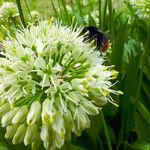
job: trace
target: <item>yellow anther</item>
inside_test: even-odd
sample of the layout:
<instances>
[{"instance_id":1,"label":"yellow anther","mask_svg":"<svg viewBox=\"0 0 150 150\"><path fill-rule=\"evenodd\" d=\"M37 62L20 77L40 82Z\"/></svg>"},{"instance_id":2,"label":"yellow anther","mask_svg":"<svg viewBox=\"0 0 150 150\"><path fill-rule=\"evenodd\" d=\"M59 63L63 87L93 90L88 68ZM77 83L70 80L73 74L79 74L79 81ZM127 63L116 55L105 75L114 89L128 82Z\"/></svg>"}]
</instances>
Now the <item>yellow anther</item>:
<instances>
[{"instance_id":1,"label":"yellow anther","mask_svg":"<svg viewBox=\"0 0 150 150\"><path fill-rule=\"evenodd\" d=\"M121 91L117 91L117 93L120 95L122 95L125 94Z\"/></svg>"},{"instance_id":2,"label":"yellow anther","mask_svg":"<svg viewBox=\"0 0 150 150\"><path fill-rule=\"evenodd\" d=\"M88 93L88 90L84 89L83 88L82 92L87 93Z\"/></svg>"},{"instance_id":3,"label":"yellow anther","mask_svg":"<svg viewBox=\"0 0 150 150\"><path fill-rule=\"evenodd\" d=\"M50 124L52 124L54 120L53 117L50 117L49 120Z\"/></svg>"},{"instance_id":4,"label":"yellow anther","mask_svg":"<svg viewBox=\"0 0 150 150\"><path fill-rule=\"evenodd\" d=\"M115 70L111 70L112 74L112 79L117 78L117 77L119 73L119 72Z\"/></svg>"},{"instance_id":5,"label":"yellow anther","mask_svg":"<svg viewBox=\"0 0 150 150\"><path fill-rule=\"evenodd\" d=\"M95 43L95 39L91 39L93 40L89 43L92 45Z\"/></svg>"},{"instance_id":6,"label":"yellow anther","mask_svg":"<svg viewBox=\"0 0 150 150\"><path fill-rule=\"evenodd\" d=\"M102 95L105 96L109 95L111 93L107 90L103 90L105 91L102 91Z\"/></svg>"},{"instance_id":7,"label":"yellow anther","mask_svg":"<svg viewBox=\"0 0 150 150\"><path fill-rule=\"evenodd\" d=\"M84 35L86 35L84 36L89 35L90 32L88 31L87 32L86 31Z\"/></svg>"},{"instance_id":8,"label":"yellow anther","mask_svg":"<svg viewBox=\"0 0 150 150\"><path fill-rule=\"evenodd\" d=\"M62 139L64 139L65 134L63 130L61 130L61 132L59 134Z\"/></svg>"},{"instance_id":9,"label":"yellow anther","mask_svg":"<svg viewBox=\"0 0 150 150\"><path fill-rule=\"evenodd\" d=\"M73 24L76 18L74 15L72 18L72 22Z\"/></svg>"}]
</instances>

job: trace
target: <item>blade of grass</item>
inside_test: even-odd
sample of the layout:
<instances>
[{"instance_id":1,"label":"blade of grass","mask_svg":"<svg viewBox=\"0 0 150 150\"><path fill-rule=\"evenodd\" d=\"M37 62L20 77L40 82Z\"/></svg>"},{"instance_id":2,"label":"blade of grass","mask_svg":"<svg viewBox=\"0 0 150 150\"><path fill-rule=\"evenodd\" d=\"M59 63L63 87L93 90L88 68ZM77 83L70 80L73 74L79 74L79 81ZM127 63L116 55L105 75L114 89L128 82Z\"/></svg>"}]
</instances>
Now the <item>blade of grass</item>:
<instances>
[{"instance_id":1,"label":"blade of grass","mask_svg":"<svg viewBox=\"0 0 150 150\"><path fill-rule=\"evenodd\" d=\"M27 2L27 0L24 0L28 13L32 21L32 17L30 11L29 6Z\"/></svg>"},{"instance_id":2,"label":"blade of grass","mask_svg":"<svg viewBox=\"0 0 150 150\"><path fill-rule=\"evenodd\" d=\"M21 21L24 27L26 28L26 25L23 12L20 0L16 0L16 2L18 9Z\"/></svg>"},{"instance_id":3,"label":"blade of grass","mask_svg":"<svg viewBox=\"0 0 150 150\"><path fill-rule=\"evenodd\" d=\"M108 1L108 5L109 17L109 25L110 33L112 33L112 28L113 30L112 24L113 18L112 5L112 0L110 0Z\"/></svg>"},{"instance_id":4,"label":"blade of grass","mask_svg":"<svg viewBox=\"0 0 150 150\"><path fill-rule=\"evenodd\" d=\"M83 17L82 6L81 1L80 0L76 0L76 2L79 12L80 16Z\"/></svg>"},{"instance_id":5,"label":"blade of grass","mask_svg":"<svg viewBox=\"0 0 150 150\"><path fill-rule=\"evenodd\" d=\"M59 14L56 8L55 7L53 0L49 0L51 1L51 3L54 13L54 14L56 18L60 15Z\"/></svg>"},{"instance_id":6,"label":"blade of grass","mask_svg":"<svg viewBox=\"0 0 150 150\"><path fill-rule=\"evenodd\" d=\"M101 6L102 0L99 0L99 28L101 28L102 24L102 13L101 15L102 9L102 4Z\"/></svg>"},{"instance_id":7,"label":"blade of grass","mask_svg":"<svg viewBox=\"0 0 150 150\"><path fill-rule=\"evenodd\" d=\"M106 14L107 10L108 0L105 0L105 2L103 12L103 19L102 30L104 31L105 30L106 20Z\"/></svg>"},{"instance_id":8,"label":"blade of grass","mask_svg":"<svg viewBox=\"0 0 150 150\"><path fill-rule=\"evenodd\" d=\"M68 12L66 8L66 5L64 0L60 0L64 10L65 14L65 18L69 26L70 24L71 26L71 20L69 16Z\"/></svg>"},{"instance_id":9,"label":"blade of grass","mask_svg":"<svg viewBox=\"0 0 150 150\"><path fill-rule=\"evenodd\" d=\"M108 150L112 150L111 141L110 140L108 131L106 123L103 112L101 111L100 111L102 119L103 127L104 127L104 131L106 138L106 139L108 146Z\"/></svg>"}]
</instances>

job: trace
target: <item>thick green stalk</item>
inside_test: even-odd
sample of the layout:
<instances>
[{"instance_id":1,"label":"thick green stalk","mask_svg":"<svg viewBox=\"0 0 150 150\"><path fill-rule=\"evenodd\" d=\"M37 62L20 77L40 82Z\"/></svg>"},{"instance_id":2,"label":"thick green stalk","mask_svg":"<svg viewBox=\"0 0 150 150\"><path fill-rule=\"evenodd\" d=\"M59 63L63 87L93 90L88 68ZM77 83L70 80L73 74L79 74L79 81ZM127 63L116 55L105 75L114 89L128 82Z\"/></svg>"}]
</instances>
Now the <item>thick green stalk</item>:
<instances>
[{"instance_id":1,"label":"thick green stalk","mask_svg":"<svg viewBox=\"0 0 150 150\"><path fill-rule=\"evenodd\" d=\"M18 9L21 21L24 27L26 28L26 25L23 12L20 0L16 0L16 2Z\"/></svg>"}]
</instances>

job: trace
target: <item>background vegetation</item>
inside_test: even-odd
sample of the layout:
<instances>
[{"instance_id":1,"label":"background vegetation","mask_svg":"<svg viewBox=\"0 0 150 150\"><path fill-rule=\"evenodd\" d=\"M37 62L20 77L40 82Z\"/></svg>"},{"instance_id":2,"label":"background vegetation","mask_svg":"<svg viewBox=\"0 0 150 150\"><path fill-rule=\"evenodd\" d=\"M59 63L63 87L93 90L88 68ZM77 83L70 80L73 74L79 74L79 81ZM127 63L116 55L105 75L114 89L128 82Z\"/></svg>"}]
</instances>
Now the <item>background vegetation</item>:
<instances>
[{"instance_id":1,"label":"background vegetation","mask_svg":"<svg viewBox=\"0 0 150 150\"><path fill-rule=\"evenodd\" d=\"M119 108L108 103L103 109L98 116L91 118L92 122L91 127L84 132L80 137L75 137L73 134L71 143L66 143L63 149L70 150L68 149L77 150L119 150L150 150L150 19L141 19L135 14L135 10L128 1L110 0L40 0L42 1L36 0L10 0L14 2L21 2L22 9L24 17L24 24L22 21L23 26L29 25L31 21L36 23L38 19L31 16L31 11L36 10L42 18L50 19L52 16L59 19L66 25L76 24L78 26L92 25L97 27L108 34L111 42L111 50L107 55L108 58L107 65L115 65L115 69L119 71L118 83L116 85L116 89L121 89L124 93L124 95L120 97L114 97L114 100L119 104ZM20 28L20 20L14 20L10 22L1 23L0 33L1 41L8 35L8 31L12 36L15 32L15 28ZM25 147L21 145L12 146L11 142L7 140L3 137L5 130L0 127L0 150L11 150L30 149L30 147ZM2 0L0 4L6 1Z\"/></svg>"}]
</instances>

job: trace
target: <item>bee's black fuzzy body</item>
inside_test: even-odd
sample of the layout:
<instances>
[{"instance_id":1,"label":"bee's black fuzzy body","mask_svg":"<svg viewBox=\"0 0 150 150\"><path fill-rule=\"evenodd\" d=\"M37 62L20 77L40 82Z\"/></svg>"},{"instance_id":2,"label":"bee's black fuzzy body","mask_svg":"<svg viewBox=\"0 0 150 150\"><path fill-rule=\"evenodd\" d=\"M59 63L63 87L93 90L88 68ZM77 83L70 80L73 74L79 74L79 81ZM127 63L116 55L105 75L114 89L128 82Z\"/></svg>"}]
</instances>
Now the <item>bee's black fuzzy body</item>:
<instances>
[{"instance_id":1,"label":"bee's black fuzzy body","mask_svg":"<svg viewBox=\"0 0 150 150\"><path fill-rule=\"evenodd\" d=\"M102 32L97 28L93 26L87 26L89 27L85 27L83 30L84 37L84 41L87 42L92 42L90 41L95 40L95 43L98 50L102 52L106 52L108 50L109 46L109 40L106 34ZM85 34L86 33L88 32L88 34Z\"/></svg>"}]
</instances>

